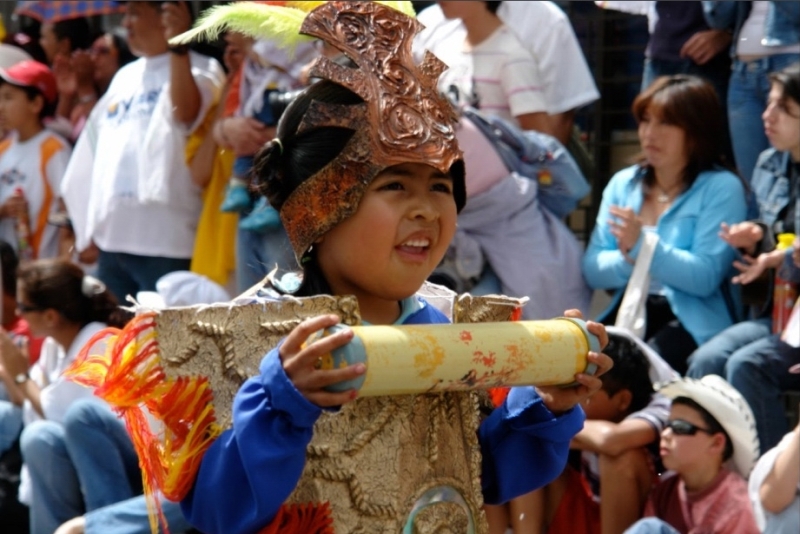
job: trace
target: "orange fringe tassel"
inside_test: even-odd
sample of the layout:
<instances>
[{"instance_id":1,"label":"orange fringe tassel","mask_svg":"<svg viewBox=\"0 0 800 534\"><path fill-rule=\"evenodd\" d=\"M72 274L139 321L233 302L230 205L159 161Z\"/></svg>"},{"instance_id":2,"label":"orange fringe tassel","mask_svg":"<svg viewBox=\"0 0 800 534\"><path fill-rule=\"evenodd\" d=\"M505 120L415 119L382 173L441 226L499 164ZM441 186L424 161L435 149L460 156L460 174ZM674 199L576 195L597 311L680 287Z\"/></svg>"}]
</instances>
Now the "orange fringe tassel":
<instances>
[{"instance_id":1,"label":"orange fringe tassel","mask_svg":"<svg viewBox=\"0 0 800 534\"><path fill-rule=\"evenodd\" d=\"M168 379L159 363L159 351L155 331L155 313L139 315L123 329L108 328L95 335L81 351L65 374L70 380L95 389L95 394L109 403L124 420L140 460L152 531L157 532L159 523L167 534L169 530L156 494L160 493L170 500L179 501L187 494L191 487L204 452L221 432L215 421L211 390L205 377ZM145 410L164 425L157 435L152 432ZM97 354L94 349L101 342L107 343L104 354Z\"/></svg>"},{"instance_id":2,"label":"orange fringe tassel","mask_svg":"<svg viewBox=\"0 0 800 534\"><path fill-rule=\"evenodd\" d=\"M329 503L325 502L321 504L301 504L283 505L270 525L261 530L258 534L334 534Z\"/></svg>"}]
</instances>

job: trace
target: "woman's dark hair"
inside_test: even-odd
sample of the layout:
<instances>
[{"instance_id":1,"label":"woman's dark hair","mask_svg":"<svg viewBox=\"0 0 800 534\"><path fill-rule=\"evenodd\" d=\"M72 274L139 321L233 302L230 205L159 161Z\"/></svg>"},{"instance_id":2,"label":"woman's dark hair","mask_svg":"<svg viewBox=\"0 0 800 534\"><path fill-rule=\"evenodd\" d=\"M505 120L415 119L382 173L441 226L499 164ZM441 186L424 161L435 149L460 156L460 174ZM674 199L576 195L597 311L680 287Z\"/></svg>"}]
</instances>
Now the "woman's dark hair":
<instances>
[{"instance_id":1,"label":"woman's dark hair","mask_svg":"<svg viewBox=\"0 0 800 534\"><path fill-rule=\"evenodd\" d=\"M723 139L725 135L724 111L716 92L711 84L699 77L683 74L659 77L645 90L637 96L632 105L632 112L638 124L648 115L654 115L669 124L679 127L685 132L688 161L684 171L683 181L688 189L700 173L718 167L722 167L736 173L725 157ZM648 169L644 181L649 185L654 185L654 170L642 160L639 161Z\"/></svg>"},{"instance_id":2,"label":"woman's dark hair","mask_svg":"<svg viewBox=\"0 0 800 534\"><path fill-rule=\"evenodd\" d=\"M111 326L123 327L130 315L120 309L115 298L105 287L95 284L86 284L84 271L73 263L60 259L44 259L30 262L21 266L18 272L18 282L29 305L41 310L54 309L67 321L83 326L95 321L103 322Z\"/></svg>"},{"instance_id":3,"label":"woman's dark hair","mask_svg":"<svg viewBox=\"0 0 800 534\"><path fill-rule=\"evenodd\" d=\"M499 8L502 3L502 1L486 1L485 3L488 11L493 14L496 14Z\"/></svg>"},{"instance_id":4,"label":"woman's dark hair","mask_svg":"<svg viewBox=\"0 0 800 534\"><path fill-rule=\"evenodd\" d=\"M699 413L706 427L712 434L721 433L724 435L726 442L722 460L725 461L732 457L733 453L733 446L732 441L727 433L716 418L712 414L691 398L679 396L672 400L673 405L677 404L686 406L693 409Z\"/></svg>"},{"instance_id":5,"label":"woman's dark hair","mask_svg":"<svg viewBox=\"0 0 800 534\"><path fill-rule=\"evenodd\" d=\"M253 175L255 179L253 187L267 198L272 206L279 211L287 199L296 188L327 165L339 155L355 132L349 129L337 127L323 127L306 130L298 134L297 130L313 100L328 104L347 105L356 105L364 102L360 97L345 87L323 79L313 84L299 95L286 109L279 122L276 135L281 144L269 143L255 156ZM312 249L303 258L303 283L295 294L299 296L307 296L331 292L329 286L322 275L315 254Z\"/></svg>"},{"instance_id":6,"label":"woman's dark hair","mask_svg":"<svg viewBox=\"0 0 800 534\"><path fill-rule=\"evenodd\" d=\"M601 376L602 388L610 397L624 389L631 391L632 397L628 412L632 413L641 410L647 406L651 399L654 392L653 385L649 375L650 365L648 358L634 341L624 336L609 333L609 342L604 351L613 360L614 364L611 370Z\"/></svg>"},{"instance_id":7,"label":"woman's dark hair","mask_svg":"<svg viewBox=\"0 0 800 534\"><path fill-rule=\"evenodd\" d=\"M16 299L18 258L13 247L6 241L0 239L0 269L2 269L2 288L3 294L15 297Z\"/></svg>"},{"instance_id":8,"label":"woman's dark hair","mask_svg":"<svg viewBox=\"0 0 800 534\"><path fill-rule=\"evenodd\" d=\"M800 63L795 63L777 72L771 73L769 76L771 83L776 83L781 85L782 89L782 93L780 103L786 109L786 99L792 99L800 106Z\"/></svg>"},{"instance_id":9,"label":"woman's dark hair","mask_svg":"<svg viewBox=\"0 0 800 534\"><path fill-rule=\"evenodd\" d=\"M88 49L91 45L94 39L94 34L87 18L83 17L79 18L67 19L53 23L53 32L58 41L68 39L70 43L70 51L81 49Z\"/></svg>"},{"instance_id":10,"label":"woman's dark hair","mask_svg":"<svg viewBox=\"0 0 800 534\"><path fill-rule=\"evenodd\" d=\"M116 27L108 32L107 32L111 37L114 46L118 52L118 63L120 68L137 59L137 58L131 51L128 44L128 40L127 31L121 27Z\"/></svg>"}]
</instances>

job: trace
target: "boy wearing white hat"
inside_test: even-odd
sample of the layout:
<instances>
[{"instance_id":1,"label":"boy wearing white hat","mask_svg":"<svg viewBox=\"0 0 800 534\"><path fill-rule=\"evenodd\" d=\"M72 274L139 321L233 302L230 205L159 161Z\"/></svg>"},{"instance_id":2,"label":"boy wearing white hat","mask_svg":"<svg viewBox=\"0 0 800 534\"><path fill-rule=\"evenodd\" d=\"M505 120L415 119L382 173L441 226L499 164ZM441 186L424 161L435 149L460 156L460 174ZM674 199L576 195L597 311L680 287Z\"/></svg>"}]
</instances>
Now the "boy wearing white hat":
<instances>
[{"instance_id":1,"label":"boy wearing white hat","mask_svg":"<svg viewBox=\"0 0 800 534\"><path fill-rule=\"evenodd\" d=\"M746 479L759 456L759 443L751 409L740 393L718 375L708 375L699 380L688 378L678 379L662 385L658 391L673 399L668 422L661 436L660 453L664 466L670 471L651 492L646 505L643 519L627 530L626 534L672 534L676 533L755 534L759 532L748 500Z\"/></svg>"}]
</instances>

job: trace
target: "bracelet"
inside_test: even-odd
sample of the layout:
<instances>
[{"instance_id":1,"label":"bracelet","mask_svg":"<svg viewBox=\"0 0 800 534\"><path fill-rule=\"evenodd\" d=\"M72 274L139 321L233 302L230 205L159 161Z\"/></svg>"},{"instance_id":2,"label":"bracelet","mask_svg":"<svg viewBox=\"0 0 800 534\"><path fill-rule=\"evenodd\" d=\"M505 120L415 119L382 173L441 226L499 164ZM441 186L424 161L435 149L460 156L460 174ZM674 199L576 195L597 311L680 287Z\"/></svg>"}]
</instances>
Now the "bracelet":
<instances>
[{"instance_id":1,"label":"bracelet","mask_svg":"<svg viewBox=\"0 0 800 534\"><path fill-rule=\"evenodd\" d=\"M180 45L172 46L168 47L168 51L173 54L180 56L184 56L188 54L189 50L189 46L184 44L185 45Z\"/></svg>"}]
</instances>

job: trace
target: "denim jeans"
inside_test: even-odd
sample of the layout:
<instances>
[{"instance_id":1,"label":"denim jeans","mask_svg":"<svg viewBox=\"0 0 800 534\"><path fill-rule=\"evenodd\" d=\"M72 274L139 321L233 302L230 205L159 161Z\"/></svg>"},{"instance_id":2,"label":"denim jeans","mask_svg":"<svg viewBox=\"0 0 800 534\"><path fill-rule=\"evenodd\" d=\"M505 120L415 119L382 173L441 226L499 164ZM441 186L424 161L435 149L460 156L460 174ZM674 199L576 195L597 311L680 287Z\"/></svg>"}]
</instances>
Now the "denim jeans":
<instances>
[{"instance_id":1,"label":"denim jeans","mask_svg":"<svg viewBox=\"0 0 800 534\"><path fill-rule=\"evenodd\" d=\"M6 400L0 400L0 455L10 449L20 434L23 424L21 407L15 405L11 402Z\"/></svg>"},{"instance_id":2,"label":"denim jeans","mask_svg":"<svg viewBox=\"0 0 800 534\"><path fill-rule=\"evenodd\" d=\"M276 229L269 229L262 233L254 232L237 228L236 259L236 268L238 292L241 293L260 282L271 271L277 266L282 270L291 270L297 267L291 246L285 231L282 226ZM248 214L244 213L239 217L244 217Z\"/></svg>"},{"instance_id":3,"label":"denim jeans","mask_svg":"<svg viewBox=\"0 0 800 534\"><path fill-rule=\"evenodd\" d=\"M75 402L67 411L63 424L47 421L37 421L25 427L22 433L21 448L24 462L29 471L32 491L30 514L31 534L51 534L62 523L85 512L100 508L132 497L141 493L141 477L138 467L138 458L123 423L105 404L93 399L84 399Z\"/></svg>"},{"instance_id":4,"label":"denim jeans","mask_svg":"<svg viewBox=\"0 0 800 534\"><path fill-rule=\"evenodd\" d=\"M117 299L120 303L124 303L127 295L135 296L140 291L155 291L158 279L167 274L176 271L189 270L191 258L183 259L137 255L117 252L109 252L101 250L99 254L97 277L106 284L107 288Z\"/></svg>"},{"instance_id":5,"label":"denim jeans","mask_svg":"<svg viewBox=\"0 0 800 534\"><path fill-rule=\"evenodd\" d=\"M777 54L748 62L734 60L728 91L728 114L729 124L734 125L731 129L731 137L736 165L742 177L750 183L758 156L770 146L765 134L761 116L766 106L767 97L770 90L769 74L780 70L793 63L800 61L798 54Z\"/></svg>"},{"instance_id":6,"label":"denim jeans","mask_svg":"<svg viewBox=\"0 0 800 534\"><path fill-rule=\"evenodd\" d=\"M753 411L762 452L774 447L788 430L782 396L784 390L800 388L800 375L788 373L790 365L800 362L800 349L790 347L781 341L778 336L771 333L771 321L767 319L743 322L733 325L707 342L695 351L690 358L687 376L697 378L710 374L716 374L723 377L743 395Z\"/></svg>"},{"instance_id":7,"label":"denim jeans","mask_svg":"<svg viewBox=\"0 0 800 534\"><path fill-rule=\"evenodd\" d=\"M650 517L639 520L626 530L624 534L679 534L679 532L668 524L662 520L654 517Z\"/></svg>"},{"instance_id":8,"label":"denim jeans","mask_svg":"<svg viewBox=\"0 0 800 534\"><path fill-rule=\"evenodd\" d=\"M151 534L147 509L144 494L89 512L85 514L85 534ZM178 503L174 503L161 498L162 509L171 534L178 534L191 529L191 524L185 519Z\"/></svg>"}]
</instances>

